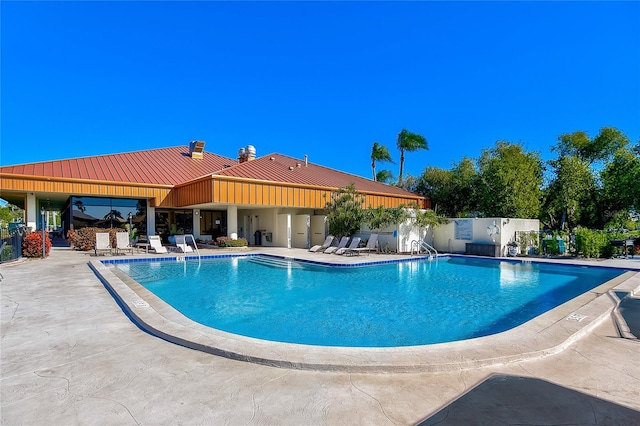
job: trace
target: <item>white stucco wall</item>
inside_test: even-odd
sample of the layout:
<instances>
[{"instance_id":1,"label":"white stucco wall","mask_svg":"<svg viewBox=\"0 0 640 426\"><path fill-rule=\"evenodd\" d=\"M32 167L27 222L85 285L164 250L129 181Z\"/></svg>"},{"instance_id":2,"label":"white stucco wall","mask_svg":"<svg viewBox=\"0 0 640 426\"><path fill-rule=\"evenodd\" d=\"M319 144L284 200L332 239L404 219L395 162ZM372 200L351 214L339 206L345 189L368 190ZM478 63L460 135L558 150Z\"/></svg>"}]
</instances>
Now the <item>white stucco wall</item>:
<instances>
[{"instance_id":1,"label":"white stucco wall","mask_svg":"<svg viewBox=\"0 0 640 426\"><path fill-rule=\"evenodd\" d=\"M449 218L449 223L437 227L433 232L433 246L439 251L457 253L464 253L466 248L466 243L497 244L501 245L501 251L502 255L506 255L506 244L514 240L516 231L538 231L540 226L538 219L491 218ZM497 228L499 233L492 236L488 233L487 229L493 229L494 223Z\"/></svg>"}]
</instances>

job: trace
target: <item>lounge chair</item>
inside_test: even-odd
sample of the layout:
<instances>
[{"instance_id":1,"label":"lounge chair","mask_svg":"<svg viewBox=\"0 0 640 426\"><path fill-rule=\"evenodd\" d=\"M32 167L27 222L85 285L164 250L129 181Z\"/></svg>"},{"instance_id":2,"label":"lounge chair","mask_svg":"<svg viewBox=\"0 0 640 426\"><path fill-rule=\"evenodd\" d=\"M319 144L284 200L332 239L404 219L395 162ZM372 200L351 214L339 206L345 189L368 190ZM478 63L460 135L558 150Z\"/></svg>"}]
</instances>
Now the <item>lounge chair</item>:
<instances>
[{"instance_id":1,"label":"lounge chair","mask_svg":"<svg viewBox=\"0 0 640 426\"><path fill-rule=\"evenodd\" d=\"M116 235L116 254L123 250L130 250L132 255L133 255L133 246L132 246L130 241L129 234L126 232L117 232Z\"/></svg>"},{"instance_id":2,"label":"lounge chair","mask_svg":"<svg viewBox=\"0 0 640 426\"><path fill-rule=\"evenodd\" d=\"M175 238L176 246L180 251L184 253L193 252L193 249L186 241L185 235L175 235Z\"/></svg>"},{"instance_id":3,"label":"lounge chair","mask_svg":"<svg viewBox=\"0 0 640 426\"><path fill-rule=\"evenodd\" d=\"M309 251L312 252L323 252L330 246L334 239L334 236L330 235L326 237L326 238L322 245L316 245L310 248Z\"/></svg>"},{"instance_id":4,"label":"lounge chair","mask_svg":"<svg viewBox=\"0 0 640 426\"><path fill-rule=\"evenodd\" d=\"M361 248L350 249L344 254L351 255L360 255L361 252L367 252L368 255L372 251L378 251L378 234L371 234L366 246Z\"/></svg>"},{"instance_id":5,"label":"lounge chair","mask_svg":"<svg viewBox=\"0 0 640 426\"><path fill-rule=\"evenodd\" d=\"M108 250L110 255L112 253L112 249L110 241L110 236L108 232L102 233L96 233L96 242L94 250L97 257L99 251L103 252Z\"/></svg>"},{"instance_id":6,"label":"lounge chair","mask_svg":"<svg viewBox=\"0 0 640 426\"><path fill-rule=\"evenodd\" d=\"M167 248L162 245L161 241L160 236L156 235L153 235L148 237L148 241L150 246L149 249L158 254L162 253L166 253L168 252Z\"/></svg>"},{"instance_id":7,"label":"lounge chair","mask_svg":"<svg viewBox=\"0 0 640 426\"><path fill-rule=\"evenodd\" d=\"M349 237L345 236L344 235L338 245L339 246L330 246L324 250L325 255L326 254L330 254L334 252L339 249L346 247L349 241Z\"/></svg>"},{"instance_id":8,"label":"lounge chair","mask_svg":"<svg viewBox=\"0 0 640 426\"><path fill-rule=\"evenodd\" d=\"M360 242L361 238L359 237L353 237L348 247L344 247L339 249L334 252L334 254L341 255L345 254L350 250L357 248Z\"/></svg>"}]
</instances>

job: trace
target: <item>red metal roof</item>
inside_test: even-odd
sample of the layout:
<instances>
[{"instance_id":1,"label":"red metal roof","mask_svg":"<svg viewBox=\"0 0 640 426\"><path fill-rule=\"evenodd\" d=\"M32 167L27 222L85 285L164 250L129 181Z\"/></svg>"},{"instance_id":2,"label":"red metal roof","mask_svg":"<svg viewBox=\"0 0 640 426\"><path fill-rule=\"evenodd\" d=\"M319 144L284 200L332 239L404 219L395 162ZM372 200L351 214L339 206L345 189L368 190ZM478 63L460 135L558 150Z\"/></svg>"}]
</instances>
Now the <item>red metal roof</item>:
<instances>
[{"instance_id":1,"label":"red metal roof","mask_svg":"<svg viewBox=\"0 0 640 426\"><path fill-rule=\"evenodd\" d=\"M359 191L374 192L397 195L404 197L416 197L416 195L400 188L339 171L302 160L275 153L242 163L232 159L204 151L202 159L190 158L188 146L180 146L125 153L0 167L0 173L58 178L65 178L123 183L134 183L168 185L172 186L188 182L200 177L213 174L233 177L335 188L341 188L351 184Z\"/></svg>"},{"instance_id":2,"label":"red metal roof","mask_svg":"<svg viewBox=\"0 0 640 426\"><path fill-rule=\"evenodd\" d=\"M403 189L332 169L309 162L305 164L304 160L297 159L283 155L274 153L216 172L215 175L229 176L278 182L309 185L322 186L333 188L341 188L351 184L359 191L393 194L406 197L414 197L418 196Z\"/></svg>"},{"instance_id":3,"label":"red metal roof","mask_svg":"<svg viewBox=\"0 0 640 426\"><path fill-rule=\"evenodd\" d=\"M177 185L214 172L234 164L238 164L236 160L210 153L205 152L202 159L190 158L188 146L179 146L126 153L88 157L0 167L0 173L62 178L92 180L127 183L138 183L168 185Z\"/></svg>"}]
</instances>

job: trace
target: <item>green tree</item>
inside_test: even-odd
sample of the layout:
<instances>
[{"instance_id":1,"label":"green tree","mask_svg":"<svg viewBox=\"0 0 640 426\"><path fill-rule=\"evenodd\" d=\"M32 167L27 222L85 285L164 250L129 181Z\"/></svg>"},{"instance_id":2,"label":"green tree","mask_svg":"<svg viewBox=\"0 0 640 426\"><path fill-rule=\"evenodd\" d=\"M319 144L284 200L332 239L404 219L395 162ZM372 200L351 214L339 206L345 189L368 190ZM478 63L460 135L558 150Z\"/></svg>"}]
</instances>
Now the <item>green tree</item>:
<instances>
[{"instance_id":1,"label":"green tree","mask_svg":"<svg viewBox=\"0 0 640 426\"><path fill-rule=\"evenodd\" d=\"M449 170L432 166L427 167L419 178L414 192L429 198L431 202L431 206L442 214L449 216L454 214L452 199L452 194L454 190L453 173Z\"/></svg>"},{"instance_id":2,"label":"green tree","mask_svg":"<svg viewBox=\"0 0 640 426\"><path fill-rule=\"evenodd\" d=\"M613 127L604 127L595 138L590 139L587 133L583 131L577 131L572 133L562 134L558 137L558 142L551 150L557 152L560 157L569 156L574 156L590 165L599 161L606 161L612 158L617 150L628 147L629 140L622 132Z\"/></svg>"},{"instance_id":3,"label":"green tree","mask_svg":"<svg viewBox=\"0 0 640 426\"><path fill-rule=\"evenodd\" d=\"M7 224L13 220L13 216L11 210L8 206L3 206L5 207L0 207L0 223L2 226L6 226Z\"/></svg>"},{"instance_id":4,"label":"green tree","mask_svg":"<svg viewBox=\"0 0 640 426\"><path fill-rule=\"evenodd\" d=\"M24 210L12 204L7 204L0 208L0 222L3 226L7 226L8 222L13 222L20 221L24 220Z\"/></svg>"},{"instance_id":5,"label":"green tree","mask_svg":"<svg viewBox=\"0 0 640 426\"><path fill-rule=\"evenodd\" d=\"M449 221L446 218L437 214L433 209L422 210L418 208L414 208L413 222L421 229L426 229L436 227Z\"/></svg>"},{"instance_id":6,"label":"green tree","mask_svg":"<svg viewBox=\"0 0 640 426\"><path fill-rule=\"evenodd\" d=\"M465 157L450 170L447 170L435 167L427 167L421 176L416 187L416 192L422 195L429 197L434 210L440 214L451 217L459 217L478 210L476 191L477 171L473 160L469 158Z\"/></svg>"},{"instance_id":7,"label":"green tree","mask_svg":"<svg viewBox=\"0 0 640 426\"><path fill-rule=\"evenodd\" d=\"M478 179L479 207L485 216L511 217L520 218L535 218L539 216L542 179L542 163L538 152L525 152L521 145L499 140L493 149L484 150L478 161Z\"/></svg>"},{"instance_id":8,"label":"green tree","mask_svg":"<svg viewBox=\"0 0 640 426\"><path fill-rule=\"evenodd\" d=\"M594 176L588 162L575 156L563 156L556 160L552 160L550 164L554 171L554 178L545 190L544 201L545 216L543 220L551 229L560 229L564 221L571 230L577 225L592 226L597 204L596 199L596 184Z\"/></svg>"},{"instance_id":9,"label":"green tree","mask_svg":"<svg viewBox=\"0 0 640 426\"><path fill-rule=\"evenodd\" d=\"M628 212L631 210L640 210L640 153L630 149L619 149L614 155L612 161L608 163L600 175L602 184L602 201L605 207L605 216L611 216L616 212L621 210Z\"/></svg>"},{"instance_id":10,"label":"green tree","mask_svg":"<svg viewBox=\"0 0 640 426\"><path fill-rule=\"evenodd\" d=\"M458 217L463 216L468 213L478 211L479 209L477 193L477 186L478 174L473 160L465 156L459 163L455 164L452 170L453 184L453 190L451 196L451 206L452 216Z\"/></svg>"},{"instance_id":11,"label":"green tree","mask_svg":"<svg viewBox=\"0 0 640 426\"><path fill-rule=\"evenodd\" d=\"M410 192L417 193L417 190L419 182L419 178L413 176L409 174L407 174L401 183L396 183L396 186L406 190Z\"/></svg>"},{"instance_id":12,"label":"green tree","mask_svg":"<svg viewBox=\"0 0 640 426\"><path fill-rule=\"evenodd\" d=\"M392 172L389 170L381 170L376 173L376 180L383 183L387 184L391 184L393 182L394 178Z\"/></svg>"},{"instance_id":13,"label":"green tree","mask_svg":"<svg viewBox=\"0 0 640 426\"><path fill-rule=\"evenodd\" d=\"M405 152L412 152L421 149L428 150L428 143L425 137L419 134L411 132L403 128L399 134L398 134L396 143L400 153L400 162L399 169L398 184L401 184L403 179Z\"/></svg>"},{"instance_id":14,"label":"green tree","mask_svg":"<svg viewBox=\"0 0 640 426\"><path fill-rule=\"evenodd\" d=\"M371 161L373 180L376 181L378 176L376 172L376 162L389 162L393 163L393 160L386 146L382 145L375 141L372 148L371 157Z\"/></svg>"},{"instance_id":15,"label":"green tree","mask_svg":"<svg viewBox=\"0 0 640 426\"><path fill-rule=\"evenodd\" d=\"M372 230L380 230L392 225L396 225L401 223L407 219L409 215L407 210L403 205L396 208L386 208L382 206L375 208L371 208L365 211L365 224Z\"/></svg>"},{"instance_id":16,"label":"green tree","mask_svg":"<svg viewBox=\"0 0 640 426\"><path fill-rule=\"evenodd\" d=\"M344 188L340 188L332 193L330 199L326 201L325 208L327 211L327 219L330 234L338 238L351 235L360 230L361 226L366 221L366 214L363 206L366 200L365 196L357 191L352 183Z\"/></svg>"}]
</instances>

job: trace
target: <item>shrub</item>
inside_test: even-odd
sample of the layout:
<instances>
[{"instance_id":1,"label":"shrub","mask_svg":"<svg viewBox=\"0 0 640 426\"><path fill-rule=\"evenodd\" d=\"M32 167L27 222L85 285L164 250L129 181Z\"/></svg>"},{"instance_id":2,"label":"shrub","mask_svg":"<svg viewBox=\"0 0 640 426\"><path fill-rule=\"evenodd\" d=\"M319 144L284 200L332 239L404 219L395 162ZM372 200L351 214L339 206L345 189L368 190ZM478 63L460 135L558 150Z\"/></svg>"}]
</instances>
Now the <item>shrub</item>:
<instances>
[{"instance_id":1,"label":"shrub","mask_svg":"<svg viewBox=\"0 0 640 426\"><path fill-rule=\"evenodd\" d=\"M612 234L608 234L602 231L595 231L584 228L580 228L575 231L576 237L576 252L590 258L607 257L611 257L614 248L610 245L610 240L615 239L616 235Z\"/></svg>"},{"instance_id":2,"label":"shrub","mask_svg":"<svg viewBox=\"0 0 640 426\"><path fill-rule=\"evenodd\" d=\"M216 239L216 245L217 245L222 248L223 247L244 247L248 246L248 241L244 238L239 238L235 240L231 239L230 237L222 236L217 238Z\"/></svg>"},{"instance_id":3,"label":"shrub","mask_svg":"<svg viewBox=\"0 0 640 426\"><path fill-rule=\"evenodd\" d=\"M42 238L42 233L37 231L28 234L24 237L22 246L23 248L23 256L28 257L42 257L42 249L43 245ZM45 257L49 255L52 244L51 243L48 233L45 233Z\"/></svg>"},{"instance_id":4,"label":"shrub","mask_svg":"<svg viewBox=\"0 0 640 426\"><path fill-rule=\"evenodd\" d=\"M13 246L11 245L6 245L2 251L0 255L0 261L4 262L5 261L12 260L13 256Z\"/></svg>"},{"instance_id":5,"label":"shrub","mask_svg":"<svg viewBox=\"0 0 640 426\"><path fill-rule=\"evenodd\" d=\"M558 255L560 254L560 250L559 243L557 239L551 239L549 240L544 240L544 242L546 249L547 254L552 255Z\"/></svg>"},{"instance_id":6,"label":"shrub","mask_svg":"<svg viewBox=\"0 0 640 426\"><path fill-rule=\"evenodd\" d=\"M96 233L101 232L109 232L110 236L110 240L112 247L116 247L116 233L119 229L112 228L108 229L102 228L85 227L87 228L81 228L77 230L70 230L67 235L67 242L72 245L75 250L84 251L95 250Z\"/></svg>"}]
</instances>

